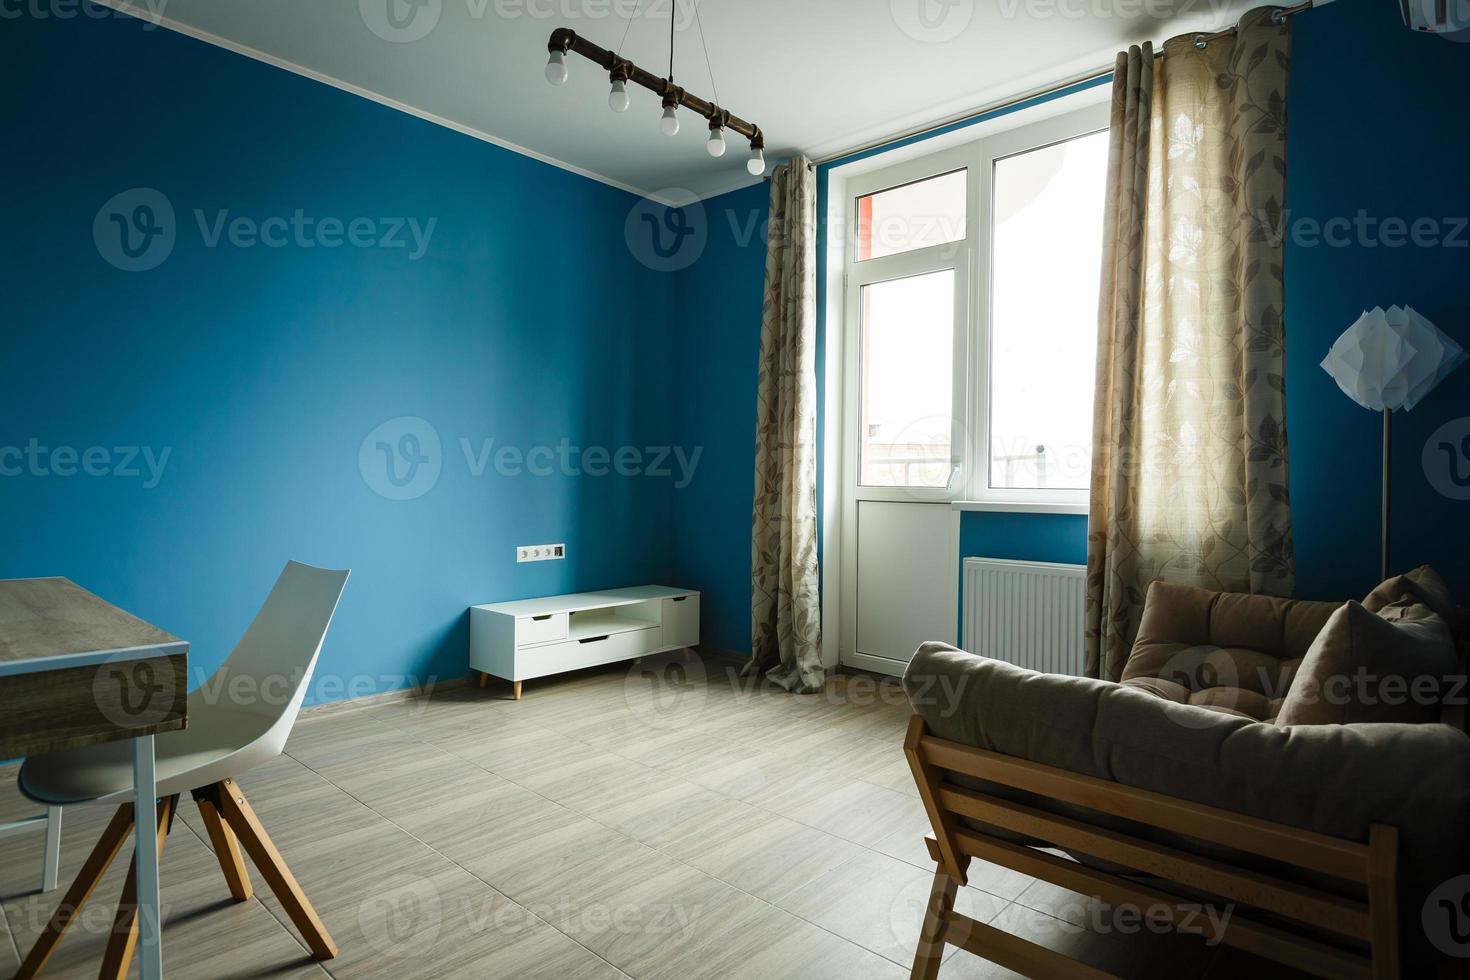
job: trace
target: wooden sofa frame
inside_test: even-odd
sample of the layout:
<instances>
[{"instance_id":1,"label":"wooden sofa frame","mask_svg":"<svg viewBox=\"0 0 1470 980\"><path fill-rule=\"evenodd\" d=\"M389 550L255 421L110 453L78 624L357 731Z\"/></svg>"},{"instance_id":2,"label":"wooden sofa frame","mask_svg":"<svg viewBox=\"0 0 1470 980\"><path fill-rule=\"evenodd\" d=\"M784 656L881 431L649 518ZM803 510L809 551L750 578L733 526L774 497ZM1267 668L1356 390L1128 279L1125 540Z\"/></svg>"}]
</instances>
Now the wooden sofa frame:
<instances>
[{"instance_id":1,"label":"wooden sofa frame","mask_svg":"<svg viewBox=\"0 0 1470 980\"><path fill-rule=\"evenodd\" d=\"M1050 949L969 918L954 909L957 888L965 884L970 859L986 860L1117 906L1138 907L1182 932L1198 932L1202 904L1145 884L975 830L964 822L966 818L1130 868L1154 878L1220 897L1231 912L1218 939L1237 948L1322 977L1396 980L1400 974L1398 923L1398 830L1375 823L1365 845L939 739L916 714L908 726L904 748L935 835L926 841L937 866L911 974L912 978L936 978L947 945L953 945L1032 978L1104 978L1107 974ZM1084 822L955 784L950 776L970 777L1214 843L1300 869L1363 885L1367 901L1356 901L1257 871ZM1265 923L1234 910L1234 906L1274 913L1282 922ZM1305 933L1306 928L1343 940L1342 946Z\"/></svg>"}]
</instances>

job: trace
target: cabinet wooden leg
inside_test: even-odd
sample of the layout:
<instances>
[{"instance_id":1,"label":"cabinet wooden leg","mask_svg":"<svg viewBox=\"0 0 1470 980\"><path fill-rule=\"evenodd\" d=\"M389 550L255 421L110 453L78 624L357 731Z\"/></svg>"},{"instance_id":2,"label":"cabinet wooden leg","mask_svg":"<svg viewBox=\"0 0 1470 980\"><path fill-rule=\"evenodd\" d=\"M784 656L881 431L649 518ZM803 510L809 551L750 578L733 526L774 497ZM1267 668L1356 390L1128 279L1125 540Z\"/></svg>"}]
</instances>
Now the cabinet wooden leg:
<instances>
[{"instance_id":1,"label":"cabinet wooden leg","mask_svg":"<svg viewBox=\"0 0 1470 980\"><path fill-rule=\"evenodd\" d=\"M478 686L482 689L486 688L489 680L489 675L484 672L479 672Z\"/></svg>"},{"instance_id":2,"label":"cabinet wooden leg","mask_svg":"<svg viewBox=\"0 0 1470 980\"><path fill-rule=\"evenodd\" d=\"M513 681L513 699L519 701L522 696L522 681Z\"/></svg>"}]
</instances>

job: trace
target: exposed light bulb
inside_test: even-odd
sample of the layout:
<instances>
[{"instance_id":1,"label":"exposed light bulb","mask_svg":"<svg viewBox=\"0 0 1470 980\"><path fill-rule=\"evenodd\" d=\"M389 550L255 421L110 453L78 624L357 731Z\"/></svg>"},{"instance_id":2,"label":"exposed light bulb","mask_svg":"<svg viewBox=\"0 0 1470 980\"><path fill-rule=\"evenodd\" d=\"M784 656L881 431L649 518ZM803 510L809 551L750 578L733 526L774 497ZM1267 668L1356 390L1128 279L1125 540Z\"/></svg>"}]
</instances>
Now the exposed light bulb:
<instances>
[{"instance_id":1,"label":"exposed light bulb","mask_svg":"<svg viewBox=\"0 0 1470 980\"><path fill-rule=\"evenodd\" d=\"M553 85L561 85L567 81L568 73L563 52L554 49L550 54L545 70L546 79Z\"/></svg>"},{"instance_id":2,"label":"exposed light bulb","mask_svg":"<svg viewBox=\"0 0 1470 980\"><path fill-rule=\"evenodd\" d=\"M661 131L668 136L673 136L677 134L679 130L679 121L676 114L676 108L672 105L668 105L664 107L661 120Z\"/></svg>"},{"instance_id":3,"label":"exposed light bulb","mask_svg":"<svg viewBox=\"0 0 1470 980\"><path fill-rule=\"evenodd\" d=\"M709 131L709 135L706 147L709 154L713 157L719 158L726 152L726 146L723 127L711 127Z\"/></svg>"},{"instance_id":4,"label":"exposed light bulb","mask_svg":"<svg viewBox=\"0 0 1470 980\"><path fill-rule=\"evenodd\" d=\"M624 112L629 108L630 100L625 88L625 82L621 79L614 79L611 84L611 89L608 99L609 107L616 112Z\"/></svg>"},{"instance_id":5,"label":"exposed light bulb","mask_svg":"<svg viewBox=\"0 0 1470 980\"><path fill-rule=\"evenodd\" d=\"M747 170L753 176L760 176L764 174L765 170L765 164L762 148L752 148L751 154L747 163Z\"/></svg>"}]
</instances>

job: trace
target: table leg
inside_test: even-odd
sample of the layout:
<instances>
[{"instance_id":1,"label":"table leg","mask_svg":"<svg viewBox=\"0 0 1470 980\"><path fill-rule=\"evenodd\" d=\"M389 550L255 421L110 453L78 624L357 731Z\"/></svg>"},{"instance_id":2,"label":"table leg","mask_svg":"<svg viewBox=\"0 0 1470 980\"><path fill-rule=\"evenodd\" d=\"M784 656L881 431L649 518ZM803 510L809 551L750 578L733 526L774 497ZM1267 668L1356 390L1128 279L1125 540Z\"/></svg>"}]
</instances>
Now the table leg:
<instances>
[{"instance_id":1,"label":"table leg","mask_svg":"<svg viewBox=\"0 0 1470 980\"><path fill-rule=\"evenodd\" d=\"M53 891L58 885L61 833L64 808L59 806L48 806L43 876L43 892Z\"/></svg>"},{"instance_id":2,"label":"table leg","mask_svg":"<svg viewBox=\"0 0 1470 980\"><path fill-rule=\"evenodd\" d=\"M141 980L161 980L161 920L159 890L159 865L156 834L156 789L154 737L146 734L133 740L135 853L137 888L137 910L139 926L138 952Z\"/></svg>"}]
</instances>

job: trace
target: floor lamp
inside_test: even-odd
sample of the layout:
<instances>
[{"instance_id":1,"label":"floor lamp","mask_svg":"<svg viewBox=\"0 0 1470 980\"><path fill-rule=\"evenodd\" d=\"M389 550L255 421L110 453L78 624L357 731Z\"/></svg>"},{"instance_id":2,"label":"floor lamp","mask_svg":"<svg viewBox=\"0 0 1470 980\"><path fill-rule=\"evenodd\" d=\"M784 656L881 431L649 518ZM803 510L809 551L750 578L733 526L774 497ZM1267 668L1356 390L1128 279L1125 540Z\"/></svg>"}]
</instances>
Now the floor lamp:
<instances>
[{"instance_id":1,"label":"floor lamp","mask_svg":"<svg viewBox=\"0 0 1470 980\"><path fill-rule=\"evenodd\" d=\"M1380 569L1382 578L1387 579L1390 524L1390 471L1392 412L1411 409L1467 357L1463 349L1437 327L1408 306L1391 306L1386 311L1380 307L1367 311L1338 338L1320 365L1351 399L1368 410L1383 412L1381 544Z\"/></svg>"}]
</instances>

